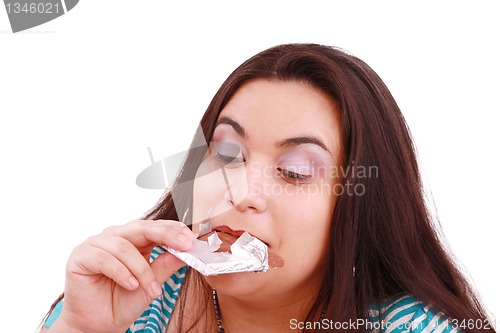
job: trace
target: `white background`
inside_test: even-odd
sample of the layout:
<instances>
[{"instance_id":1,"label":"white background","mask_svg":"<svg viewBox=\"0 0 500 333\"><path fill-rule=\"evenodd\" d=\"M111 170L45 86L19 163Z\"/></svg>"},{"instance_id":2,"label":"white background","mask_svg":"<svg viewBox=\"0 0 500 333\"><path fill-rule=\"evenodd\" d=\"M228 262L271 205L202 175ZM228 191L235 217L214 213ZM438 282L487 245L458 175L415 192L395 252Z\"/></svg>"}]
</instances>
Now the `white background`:
<instances>
[{"instance_id":1,"label":"white background","mask_svg":"<svg viewBox=\"0 0 500 333\"><path fill-rule=\"evenodd\" d=\"M490 311L498 317L500 313L499 289L497 281L499 245L498 144L500 53L498 46L500 23L494 2L386 2L321 2L249 1L185 2L182 6L166 1L96 1L82 0L72 11L56 20L22 33L12 34L4 8L0 7L0 187L1 331L33 331L51 303L63 289L65 262L72 248L89 236L110 225L121 224L141 216L161 196L161 191L141 189L135 185L135 176L150 164L147 147L151 147L157 160L187 148L202 114L221 83L237 65L255 53L273 45L289 42L315 42L342 47L364 60L377 71L395 96L408 122L416 142L425 180L431 191L444 232L458 260L467 270Z\"/></svg>"}]
</instances>

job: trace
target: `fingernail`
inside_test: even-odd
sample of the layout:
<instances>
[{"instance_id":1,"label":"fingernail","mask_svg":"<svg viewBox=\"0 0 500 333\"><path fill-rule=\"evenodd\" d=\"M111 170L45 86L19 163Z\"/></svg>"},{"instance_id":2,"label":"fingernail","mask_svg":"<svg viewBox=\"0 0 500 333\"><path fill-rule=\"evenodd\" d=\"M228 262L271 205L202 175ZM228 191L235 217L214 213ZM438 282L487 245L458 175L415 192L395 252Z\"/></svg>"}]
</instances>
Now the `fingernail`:
<instances>
[{"instance_id":1,"label":"fingernail","mask_svg":"<svg viewBox=\"0 0 500 333\"><path fill-rule=\"evenodd\" d=\"M160 296L162 292L162 290L158 282L154 281L153 281L150 288L153 296Z\"/></svg>"},{"instance_id":2,"label":"fingernail","mask_svg":"<svg viewBox=\"0 0 500 333\"><path fill-rule=\"evenodd\" d=\"M134 288L138 287L139 283L135 277L131 276L128 281L131 288L136 289Z\"/></svg>"}]
</instances>

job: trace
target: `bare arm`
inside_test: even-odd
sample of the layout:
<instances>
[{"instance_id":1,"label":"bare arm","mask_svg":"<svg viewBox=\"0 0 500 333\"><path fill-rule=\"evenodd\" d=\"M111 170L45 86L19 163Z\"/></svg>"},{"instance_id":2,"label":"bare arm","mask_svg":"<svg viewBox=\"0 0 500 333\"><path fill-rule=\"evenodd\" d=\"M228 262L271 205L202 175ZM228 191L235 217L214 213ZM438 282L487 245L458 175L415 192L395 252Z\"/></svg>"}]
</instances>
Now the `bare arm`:
<instances>
[{"instance_id":1,"label":"bare arm","mask_svg":"<svg viewBox=\"0 0 500 333\"><path fill-rule=\"evenodd\" d=\"M40 332L60 333L89 333L110 332L123 333L135 321L154 298L161 294L161 285L176 271L185 264L169 253L162 254L150 264L149 259L152 249L159 244L164 244L182 251L190 248L194 235L182 222L164 220L152 221L137 220L121 226L108 228L98 235L91 237L74 249L68 260L66 270L65 299L61 314L49 329L43 327Z\"/></svg>"}]
</instances>

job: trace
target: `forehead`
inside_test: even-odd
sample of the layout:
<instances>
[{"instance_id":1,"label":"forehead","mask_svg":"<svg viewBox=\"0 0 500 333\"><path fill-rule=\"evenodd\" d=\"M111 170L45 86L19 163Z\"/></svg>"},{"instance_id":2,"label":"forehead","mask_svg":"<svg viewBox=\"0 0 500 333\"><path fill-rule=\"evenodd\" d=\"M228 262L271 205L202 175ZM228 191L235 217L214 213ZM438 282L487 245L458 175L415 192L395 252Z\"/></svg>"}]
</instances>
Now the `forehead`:
<instances>
[{"instance_id":1,"label":"forehead","mask_svg":"<svg viewBox=\"0 0 500 333\"><path fill-rule=\"evenodd\" d=\"M339 112L336 101L318 89L308 84L295 81L284 82L261 79L256 79L246 83L239 88L224 108L219 117L229 117L234 120L244 128L249 140L263 141L265 139L276 141L299 135L314 135L320 137L332 152L339 145L341 131Z\"/></svg>"}]
</instances>

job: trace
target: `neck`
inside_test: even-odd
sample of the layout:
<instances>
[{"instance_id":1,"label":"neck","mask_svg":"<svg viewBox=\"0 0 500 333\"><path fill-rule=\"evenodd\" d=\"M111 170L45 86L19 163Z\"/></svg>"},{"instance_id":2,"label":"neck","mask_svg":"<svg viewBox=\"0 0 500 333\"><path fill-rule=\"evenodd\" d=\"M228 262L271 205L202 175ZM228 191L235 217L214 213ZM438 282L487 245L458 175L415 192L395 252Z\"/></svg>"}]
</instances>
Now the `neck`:
<instances>
[{"instance_id":1,"label":"neck","mask_svg":"<svg viewBox=\"0 0 500 333\"><path fill-rule=\"evenodd\" d=\"M221 321L226 333L238 332L239 333L250 333L259 332L263 333L272 332L290 332L291 328L291 322L304 321L311 307L315 300L314 293L307 293L303 292L293 293L294 297L282 298L274 297L272 301L268 300L244 300L222 294L218 294L218 299ZM319 319L320 313L318 313L315 320Z\"/></svg>"}]
</instances>

